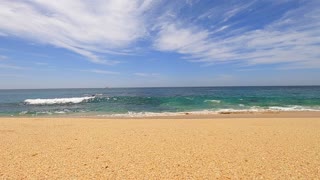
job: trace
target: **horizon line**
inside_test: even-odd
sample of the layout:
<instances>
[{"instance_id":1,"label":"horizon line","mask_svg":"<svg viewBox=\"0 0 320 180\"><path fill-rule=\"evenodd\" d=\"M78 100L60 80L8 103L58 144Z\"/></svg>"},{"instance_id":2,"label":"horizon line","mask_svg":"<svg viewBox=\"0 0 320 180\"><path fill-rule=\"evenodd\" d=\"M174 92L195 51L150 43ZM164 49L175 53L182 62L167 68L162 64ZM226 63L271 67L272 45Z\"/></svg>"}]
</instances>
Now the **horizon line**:
<instances>
[{"instance_id":1,"label":"horizon line","mask_svg":"<svg viewBox=\"0 0 320 180\"><path fill-rule=\"evenodd\" d=\"M48 90L67 89L120 89L125 88L129 89L140 88L213 88L218 87L216 88L223 87L305 87L320 86L320 85L227 85L223 86L154 86L146 87L141 86L133 87L135 86L129 87L88 87L77 87L55 88L7 88L9 89L4 88L0 88L0 90Z\"/></svg>"}]
</instances>

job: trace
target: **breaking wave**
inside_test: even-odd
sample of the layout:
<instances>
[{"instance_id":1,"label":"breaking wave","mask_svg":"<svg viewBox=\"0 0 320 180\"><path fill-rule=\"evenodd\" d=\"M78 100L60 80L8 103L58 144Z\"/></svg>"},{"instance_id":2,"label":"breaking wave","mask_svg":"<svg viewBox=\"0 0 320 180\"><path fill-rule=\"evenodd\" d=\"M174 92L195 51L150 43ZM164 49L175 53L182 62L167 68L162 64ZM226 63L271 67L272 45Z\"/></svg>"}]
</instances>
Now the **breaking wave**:
<instances>
[{"instance_id":1,"label":"breaking wave","mask_svg":"<svg viewBox=\"0 0 320 180\"><path fill-rule=\"evenodd\" d=\"M63 104L76 104L89 101L90 100L95 98L95 96L91 96L89 97L78 97L66 98L62 98L44 99L28 99L24 100L25 105L26 104L33 105L46 105Z\"/></svg>"},{"instance_id":2,"label":"breaking wave","mask_svg":"<svg viewBox=\"0 0 320 180\"><path fill-rule=\"evenodd\" d=\"M220 100L205 100L204 102L216 103L220 103L222 101Z\"/></svg>"}]
</instances>

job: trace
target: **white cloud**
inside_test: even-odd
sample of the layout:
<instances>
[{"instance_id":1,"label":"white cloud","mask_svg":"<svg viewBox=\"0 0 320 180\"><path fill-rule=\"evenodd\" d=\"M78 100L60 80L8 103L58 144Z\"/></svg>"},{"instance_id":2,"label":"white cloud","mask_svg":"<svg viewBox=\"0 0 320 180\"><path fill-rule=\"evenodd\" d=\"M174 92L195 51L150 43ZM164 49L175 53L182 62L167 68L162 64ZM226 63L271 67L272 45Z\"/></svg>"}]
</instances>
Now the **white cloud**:
<instances>
[{"instance_id":1,"label":"white cloud","mask_svg":"<svg viewBox=\"0 0 320 180\"><path fill-rule=\"evenodd\" d=\"M286 67L320 67L319 57L320 27L320 10L317 1L306 1L300 2L301 7L288 12L280 19L267 26L261 27L255 30L245 27L254 24L254 21L240 25L235 21L231 21L236 17L244 14L261 1L245 1L230 3L203 2L198 0L169 1L151 0L76 0L54 1L34 0L22 1L2 0L0 8L0 36L14 36L67 49L88 58L93 63L112 65L120 62L114 59L104 59L102 55L118 55L129 54L138 49L150 50L147 43L143 43L142 47L138 45L139 40L151 40L153 44L152 48L164 52L168 51L178 53L190 61L201 62L208 65L218 63L235 62L241 65L270 64L287 64ZM194 13L184 14L183 9L195 7L199 4L208 5L208 9L204 8ZM266 0L263 3L276 4L287 3L287 0L276 1ZM246 20L242 16L241 21Z\"/></svg>"},{"instance_id":2,"label":"white cloud","mask_svg":"<svg viewBox=\"0 0 320 180\"><path fill-rule=\"evenodd\" d=\"M254 4L255 4L256 1L251 1L250 3L246 3L238 5L237 3L233 8L232 8L224 13L223 16L223 22L227 21L231 18L242 12L247 9Z\"/></svg>"},{"instance_id":3,"label":"white cloud","mask_svg":"<svg viewBox=\"0 0 320 180\"><path fill-rule=\"evenodd\" d=\"M95 1L77 0L51 1L36 0L22 1L2 0L0 8L0 35L13 35L21 38L25 38L46 44L50 44L61 48L65 48L89 58L93 63L108 64L114 64L118 61L110 60L106 60L97 55L97 53L122 53L121 51L146 34L146 29L143 16L146 11L152 6L153 2L150 0L108 0L104 1L100 0Z\"/></svg>"},{"instance_id":4,"label":"white cloud","mask_svg":"<svg viewBox=\"0 0 320 180\"><path fill-rule=\"evenodd\" d=\"M191 48L192 48L195 53L197 51L193 45L195 44L203 46L205 42L208 37L208 33L207 31L203 31L191 28L185 29L181 28L177 28L176 25L173 24L163 25L160 31L159 36L155 41L154 46L158 49L164 51L177 51L181 53L183 53Z\"/></svg>"},{"instance_id":5,"label":"white cloud","mask_svg":"<svg viewBox=\"0 0 320 180\"><path fill-rule=\"evenodd\" d=\"M201 62L208 64L231 62L235 62L244 65L267 64L286 64L286 67L298 67L311 68L309 67L320 68L320 61L319 63L320 56L319 48L320 40L320 9L312 8L312 3L305 6L287 13L279 20L262 29L246 31L225 38L220 36L215 36L214 31L210 31L197 26L174 21L164 26L160 26L158 35L154 41L154 47L161 51L172 51L181 54L190 61ZM227 29L222 26L222 30Z\"/></svg>"}]
</instances>

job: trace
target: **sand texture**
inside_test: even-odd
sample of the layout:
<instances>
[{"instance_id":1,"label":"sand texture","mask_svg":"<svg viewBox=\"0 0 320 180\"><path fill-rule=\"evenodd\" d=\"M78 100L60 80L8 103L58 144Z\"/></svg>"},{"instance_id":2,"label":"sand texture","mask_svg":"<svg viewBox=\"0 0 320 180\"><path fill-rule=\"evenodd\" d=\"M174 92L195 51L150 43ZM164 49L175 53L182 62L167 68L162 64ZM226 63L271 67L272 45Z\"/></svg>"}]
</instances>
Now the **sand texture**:
<instances>
[{"instance_id":1,"label":"sand texture","mask_svg":"<svg viewBox=\"0 0 320 180\"><path fill-rule=\"evenodd\" d=\"M216 119L97 119L75 118L0 118L0 179L263 179L320 179L320 118L242 118Z\"/></svg>"}]
</instances>

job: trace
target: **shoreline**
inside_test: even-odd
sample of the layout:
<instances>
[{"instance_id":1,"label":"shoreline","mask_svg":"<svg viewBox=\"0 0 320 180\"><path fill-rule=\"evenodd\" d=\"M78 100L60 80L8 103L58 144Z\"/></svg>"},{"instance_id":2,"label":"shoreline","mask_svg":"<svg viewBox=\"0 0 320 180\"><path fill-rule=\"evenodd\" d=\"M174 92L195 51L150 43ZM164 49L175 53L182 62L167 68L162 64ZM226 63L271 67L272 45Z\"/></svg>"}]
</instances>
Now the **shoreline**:
<instances>
[{"instance_id":1,"label":"shoreline","mask_svg":"<svg viewBox=\"0 0 320 180\"><path fill-rule=\"evenodd\" d=\"M17 119L24 118L45 118L43 119L50 118L48 119L55 118L76 118L87 119L85 118L94 119L202 119L233 118L301 118L305 117L312 118L316 118L320 117L320 111L268 111L252 112L248 111L244 112L240 111L241 112L208 112L210 111L202 113L194 112L186 112L172 113L168 115L161 115L166 113L155 113L151 115L146 115L140 114L131 116L127 114L108 115L100 114L92 114L88 113L82 114L73 114L67 115L63 114L45 115L31 116L33 115L27 116L22 115L16 116L0 116L0 119L7 118L13 118L11 119L19 118Z\"/></svg>"}]
</instances>

